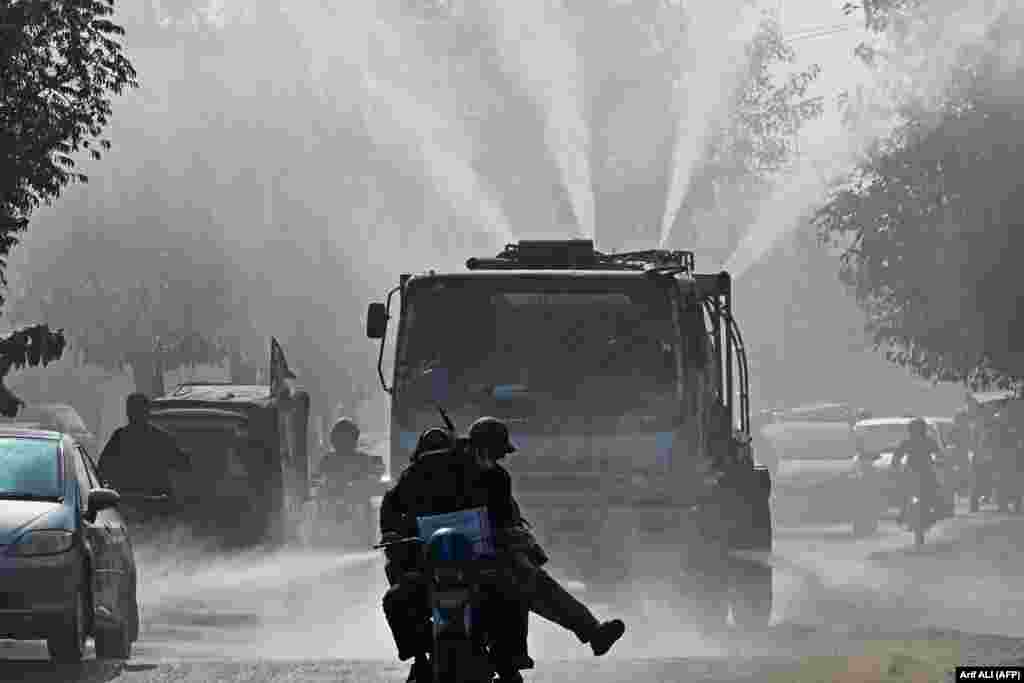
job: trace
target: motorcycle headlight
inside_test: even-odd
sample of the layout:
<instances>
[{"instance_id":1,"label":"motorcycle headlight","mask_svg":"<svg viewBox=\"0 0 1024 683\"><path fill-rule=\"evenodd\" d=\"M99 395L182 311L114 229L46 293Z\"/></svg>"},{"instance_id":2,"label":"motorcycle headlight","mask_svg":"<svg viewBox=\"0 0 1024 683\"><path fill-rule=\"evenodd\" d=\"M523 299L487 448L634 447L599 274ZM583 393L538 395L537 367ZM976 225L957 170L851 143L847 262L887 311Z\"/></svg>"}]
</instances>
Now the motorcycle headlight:
<instances>
[{"instance_id":1,"label":"motorcycle headlight","mask_svg":"<svg viewBox=\"0 0 1024 683\"><path fill-rule=\"evenodd\" d=\"M65 530L36 530L24 534L19 541L11 546L10 554L18 556L35 556L60 554L70 550L73 543L73 534Z\"/></svg>"}]
</instances>

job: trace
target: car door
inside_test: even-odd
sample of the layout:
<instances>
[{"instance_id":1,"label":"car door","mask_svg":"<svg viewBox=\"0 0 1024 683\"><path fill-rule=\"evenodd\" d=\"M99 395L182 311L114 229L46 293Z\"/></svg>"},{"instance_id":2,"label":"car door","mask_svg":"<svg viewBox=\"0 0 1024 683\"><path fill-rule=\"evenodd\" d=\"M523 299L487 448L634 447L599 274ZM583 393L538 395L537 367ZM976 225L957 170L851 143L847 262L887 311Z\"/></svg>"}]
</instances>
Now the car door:
<instances>
[{"instance_id":1,"label":"car door","mask_svg":"<svg viewBox=\"0 0 1024 683\"><path fill-rule=\"evenodd\" d=\"M136 600L137 574L132 544L128 526L118 508L114 507L103 511L98 515L103 521L108 532L108 549L111 567L116 567L117 571L111 572L112 579L116 579L116 601L117 615L121 622L131 625L134 629L133 640L138 634L138 618ZM96 466L85 446L78 444L85 470L93 487L102 487Z\"/></svg>"},{"instance_id":2,"label":"car door","mask_svg":"<svg viewBox=\"0 0 1024 683\"><path fill-rule=\"evenodd\" d=\"M116 618L119 592L123 568L118 561L109 523L111 510L104 510L91 517L87 509L89 492L99 486L95 473L88 470L87 457L80 445L69 438L66 443L73 464L81 495L80 499L82 527L85 538L92 569L92 583L93 613L98 622L109 622Z\"/></svg>"}]
</instances>

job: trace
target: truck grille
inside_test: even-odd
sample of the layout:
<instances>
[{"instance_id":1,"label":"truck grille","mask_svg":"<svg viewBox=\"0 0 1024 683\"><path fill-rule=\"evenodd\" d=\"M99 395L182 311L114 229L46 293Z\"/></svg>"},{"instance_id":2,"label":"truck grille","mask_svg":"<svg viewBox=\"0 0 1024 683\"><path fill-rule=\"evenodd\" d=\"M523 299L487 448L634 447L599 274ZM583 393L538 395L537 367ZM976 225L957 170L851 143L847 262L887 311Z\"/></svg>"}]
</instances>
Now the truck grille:
<instances>
[{"instance_id":1,"label":"truck grille","mask_svg":"<svg viewBox=\"0 0 1024 683\"><path fill-rule=\"evenodd\" d=\"M7 592L0 592L0 610L15 610L26 609L27 604L23 595L19 593Z\"/></svg>"}]
</instances>

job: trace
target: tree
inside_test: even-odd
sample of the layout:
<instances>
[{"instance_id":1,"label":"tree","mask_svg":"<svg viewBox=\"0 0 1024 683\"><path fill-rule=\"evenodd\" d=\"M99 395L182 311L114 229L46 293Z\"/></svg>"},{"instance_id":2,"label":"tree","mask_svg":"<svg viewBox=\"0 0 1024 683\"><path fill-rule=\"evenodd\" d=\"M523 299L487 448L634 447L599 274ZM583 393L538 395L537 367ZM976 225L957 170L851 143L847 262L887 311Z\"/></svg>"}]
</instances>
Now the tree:
<instances>
[{"instance_id":1,"label":"tree","mask_svg":"<svg viewBox=\"0 0 1024 683\"><path fill-rule=\"evenodd\" d=\"M16 417L19 409L23 402L11 393L2 381L12 369L28 366L45 366L61 357L66 345L66 341L62 330L51 331L46 324L26 327L0 339L0 415L10 418Z\"/></svg>"},{"instance_id":2,"label":"tree","mask_svg":"<svg viewBox=\"0 0 1024 683\"><path fill-rule=\"evenodd\" d=\"M1008 66L1001 53L1012 42L1011 28L1020 25L1020 10L1011 10L993 20L983 41L960 45L949 82L932 108L936 94L904 89L893 92L899 123L892 134L877 144L845 185L836 188L816 218L823 239L847 245L840 272L868 315L867 328L877 348L885 350L887 358L930 380L969 383L972 387L1018 385L1024 377L1024 354L1019 349L1024 327L1020 318L1019 261L1024 255L1024 195L1018 189L1017 178L1024 159L1024 116L1014 92L1004 87L1024 75L1020 66ZM871 2L865 14L874 31L886 31L895 20L898 45L928 46L906 26L919 25L925 33L933 31L937 17L918 2ZM862 47L858 54L885 69L886 52Z\"/></svg>"},{"instance_id":3,"label":"tree","mask_svg":"<svg viewBox=\"0 0 1024 683\"><path fill-rule=\"evenodd\" d=\"M0 3L0 286L6 286L6 261L36 208L57 198L68 183L88 181L87 175L76 171L75 155L84 150L96 161L111 144L100 136L111 112L110 96L136 85L134 69L117 39L125 32L111 20L114 0L58 0L50 2L23 2L8 0ZM0 341L0 414L14 417L21 403L2 382L12 368L43 365L60 358L66 345L62 331L51 332L47 325L32 325L16 331ZM0 306L5 298L0 290Z\"/></svg>"},{"instance_id":4,"label":"tree","mask_svg":"<svg viewBox=\"0 0 1024 683\"><path fill-rule=\"evenodd\" d=\"M671 90L689 72L700 68L701 60L718 58L686 45L708 43L693 34L701 29L700 22L688 20L686 8L661 2L620 3L615 7L588 6L587 71L590 75L589 118L594 137L592 166L598 191L599 222L615 233L631 225L636 238L657 239L675 162L671 153L679 135ZM746 66L726 98L726 115L713 123L712 130L695 163L688 192L674 220L672 242L691 248L695 245L697 224L710 225L723 234L717 241L723 253L709 253L706 245L701 256L710 262L723 261L753 217L749 213L757 197L768 188L774 174L792 161L797 134L804 124L822 114L822 101L807 94L818 74L816 65L779 78L778 68L795 63L795 50L784 41L777 18L766 12L744 53ZM711 93L687 92L687 97L710 97ZM700 86L723 87L719 82ZM609 52L609 43L618 47Z\"/></svg>"},{"instance_id":5,"label":"tree","mask_svg":"<svg viewBox=\"0 0 1024 683\"><path fill-rule=\"evenodd\" d=\"M26 265L26 300L20 303L24 313L42 315L44 319L65 321L71 331L70 340L83 354L83 361L114 371L130 367L137 389L151 395L162 393L162 371L222 361L231 349L224 335L237 330L239 319L230 297L231 262L215 239L209 237L209 216L195 209L175 209L159 202L154 194L140 193L117 209L101 207L94 214L84 207L75 214L76 228Z\"/></svg>"},{"instance_id":6,"label":"tree","mask_svg":"<svg viewBox=\"0 0 1024 683\"><path fill-rule=\"evenodd\" d=\"M31 212L42 203L54 200L68 183L88 180L85 175L76 171L74 155L83 150L96 160L111 143L99 137L111 113L110 96L136 85L135 71L116 39L124 30L111 21L114 0L60 0L49 2L20 2L8 0L0 6L0 135L0 283L5 282L3 272L10 249L18 243L17 234L26 229Z\"/></svg>"}]
</instances>

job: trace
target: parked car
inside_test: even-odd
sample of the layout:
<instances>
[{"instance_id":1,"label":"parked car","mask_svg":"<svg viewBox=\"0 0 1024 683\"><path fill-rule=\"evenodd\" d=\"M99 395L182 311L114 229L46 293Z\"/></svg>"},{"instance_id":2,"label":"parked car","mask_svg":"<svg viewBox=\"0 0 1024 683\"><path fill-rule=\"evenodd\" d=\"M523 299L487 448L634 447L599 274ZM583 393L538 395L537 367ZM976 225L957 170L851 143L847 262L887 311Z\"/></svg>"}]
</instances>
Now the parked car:
<instances>
[{"instance_id":1,"label":"parked car","mask_svg":"<svg viewBox=\"0 0 1024 683\"><path fill-rule=\"evenodd\" d=\"M853 428L857 444L858 458L871 460L873 466L880 474L891 475L895 448L909 436L908 426L914 417L886 417L858 421ZM936 418L924 418L927 425L929 435L936 441L940 448L939 458L934 458L940 486L940 497L945 503L940 513L947 516L952 516L955 505L955 493L956 487L952 459L944 457L949 449ZM877 478L883 487L883 493L888 507L897 507L902 504L903 493L898 484L897 478L892 475Z\"/></svg>"},{"instance_id":2,"label":"parked car","mask_svg":"<svg viewBox=\"0 0 1024 683\"><path fill-rule=\"evenodd\" d=\"M815 420L785 420L766 424L758 430L757 458L766 464L771 462L773 491L773 516L777 522L784 524L819 522L843 523L852 521L854 511L859 502L855 487L850 485L857 472L854 458L856 454L855 441L850 423L844 418L835 421Z\"/></svg>"},{"instance_id":3,"label":"parked car","mask_svg":"<svg viewBox=\"0 0 1024 683\"><path fill-rule=\"evenodd\" d=\"M140 630L136 585L136 569L129 533L117 509L119 497L115 491L101 487L93 461L70 434L31 428L20 425L0 425L0 567L4 576L0 588L0 639L45 639L52 659L75 662L84 656L88 636L94 638L97 657L127 659Z\"/></svg>"}]
</instances>

